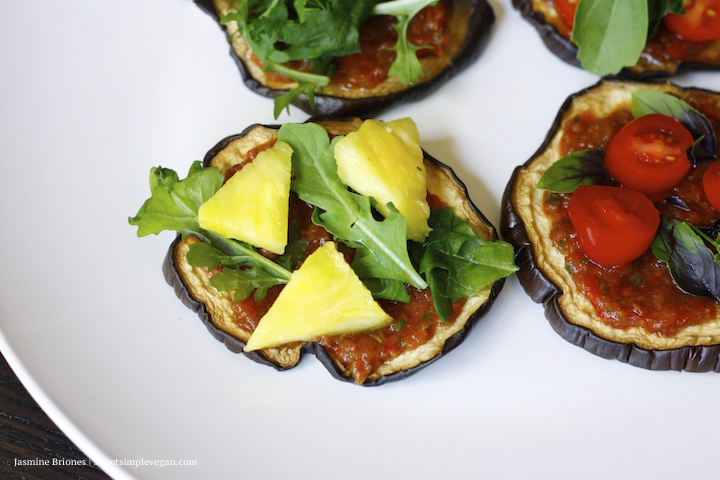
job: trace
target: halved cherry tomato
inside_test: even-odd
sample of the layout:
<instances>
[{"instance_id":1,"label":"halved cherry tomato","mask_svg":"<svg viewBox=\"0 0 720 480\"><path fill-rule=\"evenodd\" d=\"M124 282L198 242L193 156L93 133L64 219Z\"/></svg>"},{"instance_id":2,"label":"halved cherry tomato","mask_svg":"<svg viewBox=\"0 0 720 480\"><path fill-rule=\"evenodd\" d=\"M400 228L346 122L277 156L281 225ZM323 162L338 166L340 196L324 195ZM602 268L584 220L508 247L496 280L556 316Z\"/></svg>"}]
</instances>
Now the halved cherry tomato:
<instances>
[{"instance_id":1,"label":"halved cherry tomato","mask_svg":"<svg viewBox=\"0 0 720 480\"><path fill-rule=\"evenodd\" d=\"M677 119L659 114L649 114L635 119L616 132L607 144L605 151L605 164L609 174L623 186L648 194L660 193L669 190L685 176L692 166L687 157L687 150L694 142L693 136Z\"/></svg>"},{"instance_id":2,"label":"halved cherry tomato","mask_svg":"<svg viewBox=\"0 0 720 480\"><path fill-rule=\"evenodd\" d=\"M568 27L572 29L574 22L574 18L577 7L579 0L555 0L555 7L561 19Z\"/></svg>"},{"instance_id":3,"label":"halved cherry tomato","mask_svg":"<svg viewBox=\"0 0 720 480\"><path fill-rule=\"evenodd\" d=\"M693 42L705 42L713 40L720 39L720 0L684 0L685 13L683 15L669 14L664 18L664 22L669 29L683 38Z\"/></svg>"},{"instance_id":4,"label":"halved cherry tomato","mask_svg":"<svg viewBox=\"0 0 720 480\"><path fill-rule=\"evenodd\" d=\"M702 182L705 195L709 202L715 210L720 211L720 159L711 164L704 173Z\"/></svg>"},{"instance_id":5,"label":"halved cherry tomato","mask_svg":"<svg viewBox=\"0 0 720 480\"><path fill-rule=\"evenodd\" d=\"M595 263L604 267L622 266L640 257L651 245L660 221L659 212L651 201L642 193L623 187L595 185L582 185L573 192L568 204L568 212L581 247L586 256Z\"/></svg>"}]
</instances>

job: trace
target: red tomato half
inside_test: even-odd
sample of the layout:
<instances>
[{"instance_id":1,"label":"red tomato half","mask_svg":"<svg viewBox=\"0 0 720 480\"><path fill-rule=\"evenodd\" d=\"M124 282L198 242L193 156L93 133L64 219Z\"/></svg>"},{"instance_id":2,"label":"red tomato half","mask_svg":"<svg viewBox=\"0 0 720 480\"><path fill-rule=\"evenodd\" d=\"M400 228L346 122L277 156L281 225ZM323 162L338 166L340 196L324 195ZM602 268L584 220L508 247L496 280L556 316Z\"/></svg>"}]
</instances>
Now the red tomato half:
<instances>
[{"instance_id":1,"label":"red tomato half","mask_svg":"<svg viewBox=\"0 0 720 480\"><path fill-rule=\"evenodd\" d=\"M670 30L687 40L694 42L703 42L720 39L720 0L684 0L685 13L681 15L669 14L664 18L664 22Z\"/></svg>"},{"instance_id":2,"label":"red tomato half","mask_svg":"<svg viewBox=\"0 0 720 480\"><path fill-rule=\"evenodd\" d=\"M694 141L692 134L676 119L660 114L650 114L635 119L619 130L610 140L605 150L605 165L611 176L623 186L648 194L660 193L668 190L678 183L692 167L687 157L687 150Z\"/></svg>"},{"instance_id":3,"label":"red tomato half","mask_svg":"<svg viewBox=\"0 0 720 480\"><path fill-rule=\"evenodd\" d=\"M659 212L650 200L643 194L633 190L621 187L594 185L582 185L575 190L568 203L568 212L581 247L586 256L595 263L604 267L622 266L643 255L651 245L660 221Z\"/></svg>"},{"instance_id":4,"label":"red tomato half","mask_svg":"<svg viewBox=\"0 0 720 480\"><path fill-rule=\"evenodd\" d=\"M720 211L720 160L714 162L708 167L703 176L703 188L707 199L714 209Z\"/></svg>"},{"instance_id":5,"label":"red tomato half","mask_svg":"<svg viewBox=\"0 0 720 480\"><path fill-rule=\"evenodd\" d=\"M574 18L577 7L579 0L555 0L555 7L561 19L568 27L572 29L574 22Z\"/></svg>"}]
</instances>

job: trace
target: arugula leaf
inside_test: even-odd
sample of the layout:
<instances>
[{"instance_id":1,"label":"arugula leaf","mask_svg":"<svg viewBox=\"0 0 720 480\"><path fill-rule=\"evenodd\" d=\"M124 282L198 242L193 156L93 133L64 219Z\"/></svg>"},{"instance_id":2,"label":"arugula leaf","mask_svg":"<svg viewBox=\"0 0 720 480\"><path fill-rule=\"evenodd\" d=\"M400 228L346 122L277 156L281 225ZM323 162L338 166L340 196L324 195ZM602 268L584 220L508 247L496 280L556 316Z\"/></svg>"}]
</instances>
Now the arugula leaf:
<instances>
[{"instance_id":1,"label":"arugula leaf","mask_svg":"<svg viewBox=\"0 0 720 480\"><path fill-rule=\"evenodd\" d=\"M272 69L279 73L281 73L298 82L298 86L289 90L288 93L278 96L274 101L274 116L276 120L285 108L289 112L289 107L294 99L303 94L307 95L309 103L311 108L315 108L314 98L315 90L325 86L329 83L330 78L326 76L297 71L271 62L268 62Z\"/></svg>"},{"instance_id":2,"label":"arugula leaf","mask_svg":"<svg viewBox=\"0 0 720 480\"><path fill-rule=\"evenodd\" d=\"M451 302L471 295L494 282L511 274L519 269L514 262L514 250L511 244L501 241L491 241L480 238L470 224L456 215L450 206L436 210L432 210L429 221L431 232L423 244L411 243L411 251L420 271L425 277L430 285L434 304L439 316L445 321L449 319Z\"/></svg>"},{"instance_id":3,"label":"arugula leaf","mask_svg":"<svg viewBox=\"0 0 720 480\"><path fill-rule=\"evenodd\" d=\"M424 72L417 56L417 50L429 47L422 47L413 45L407 37L407 28L412 17L402 17L398 24L392 25L398 33L398 40L396 44L393 48L397 55L395 60L389 69L388 74L397 78L403 84L415 84Z\"/></svg>"},{"instance_id":4,"label":"arugula leaf","mask_svg":"<svg viewBox=\"0 0 720 480\"><path fill-rule=\"evenodd\" d=\"M659 260L666 262L673 280L680 289L690 294L712 297L720 304L720 259L706 244L703 238L693 226L667 217L662 217L657 234L652 246L654 253ZM714 243L716 249L718 244Z\"/></svg>"},{"instance_id":5,"label":"arugula leaf","mask_svg":"<svg viewBox=\"0 0 720 480\"><path fill-rule=\"evenodd\" d=\"M305 94L309 97L310 107L314 108L314 90L328 85L332 67L331 58L352 54L360 50L358 27L370 14L378 0L239 0L235 11L227 14L220 21L224 25L236 21L238 28L237 34L247 41L251 49L264 65L265 70L282 74L297 82L298 86L275 99L275 119L299 96ZM304 72L282 65L293 60L310 60L315 73Z\"/></svg>"},{"instance_id":6,"label":"arugula leaf","mask_svg":"<svg viewBox=\"0 0 720 480\"><path fill-rule=\"evenodd\" d=\"M578 47L577 57L587 71L601 76L616 74L624 67L636 64L646 43L649 21L648 0L581 0L577 7L571 39Z\"/></svg>"},{"instance_id":7,"label":"arugula leaf","mask_svg":"<svg viewBox=\"0 0 720 480\"><path fill-rule=\"evenodd\" d=\"M310 242L302 239L302 233L299 225L296 220L289 221L288 236L288 244L284 253L275 259L275 263L290 271L294 270L306 257L305 252Z\"/></svg>"},{"instance_id":8,"label":"arugula leaf","mask_svg":"<svg viewBox=\"0 0 720 480\"><path fill-rule=\"evenodd\" d=\"M247 251L228 255L223 253L204 242L199 242L191 244L186 257L187 263L194 267L206 267L210 270L214 270L219 267L223 268L222 272L213 275L210 279L210 285L219 291L224 292L234 291L234 299L237 301L244 300L255 290L255 300L262 300L267 293L268 288L287 283L290 278L282 274L267 270L264 265L257 265L255 255L251 255L256 251L247 244ZM289 272L305 258L305 252L308 242L301 238L300 227L296 220L289 223L288 234L288 246L285 253L275 259L275 263Z\"/></svg>"},{"instance_id":9,"label":"arugula leaf","mask_svg":"<svg viewBox=\"0 0 720 480\"><path fill-rule=\"evenodd\" d=\"M704 115L686 102L670 94L652 90L640 90L632 93L632 100L633 114L636 118L648 114L659 113L676 119L691 132L696 141L688 152L690 161L695 164L699 161L705 161L717 158L717 142L712 125Z\"/></svg>"},{"instance_id":10,"label":"arugula leaf","mask_svg":"<svg viewBox=\"0 0 720 480\"><path fill-rule=\"evenodd\" d=\"M190 244L186 258L188 263L194 267L205 267L212 271L219 267L225 268L251 267L257 263L257 254L255 249L251 246L242 242L235 242L243 248L230 253L225 253L204 242ZM301 232L297 221L290 221L289 226L289 236L288 245L284 254L276 258L274 263L289 272L305 258L305 252L308 242L301 239ZM279 278L287 278L283 271L274 267L270 269L279 272ZM267 270L267 264L258 266Z\"/></svg>"},{"instance_id":11,"label":"arugula leaf","mask_svg":"<svg viewBox=\"0 0 720 480\"><path fill-rule=\"evenodd\" d=\"M389 15L395 16L398 20L394 27L398 33L398 39L396 44L393 48L397 54L396 58L388 72L389 76L395 76L402 84L416 84L419 78L424 74L416 52L424 47L413 45L407 37L407 30L410 22L417 13L424 7L437 4L437 0L395 0L378 4L373 11L374 14Z\"/></svg>"},{"instance_id":12,"label":"arugula leaf","mask_svg":"<svg viewBox=\"0 0 720 480\"><path fill-rule=\"evenodd\" d=\"M298 21L287 22L281 30L280 40L287 47L282 51L291 60L305 60L324 57L330 59L336 57L352 54L360 51L360 40L358 27L371 13L376 1L365 1L327 0L310 2L301 8L303 14L301 19L298 11Z\"/></svg>"},{"instance_id":13,"label":"arugula leaf","mask_svg":"<svg viewBox=\"0 0 720 480\"><path fill-rule=\"evenodd\" d=\"M401 281L423 290L427 285L411 264L407 250L406 225L401 215L390 215L382 221L375 220L372 211L370 198L351 192L338 176L333 146L341 137L336 137L331 144L327 131L316 123L301 124L284 124L279 131L279 140L287 142L293 148L293 165L294 177L290 187L301 199L315 206L313 221L344 242L352 246L362 245L368 250L363 257L361 272L383 273L381 278Z\"/></svg>"},{"instance_id":14,"label":"arugula leaf","mask_svg":"<svg viewBox=\"0 0 720 480\"><path fill-rule=\"evenodd\" d=\"M437 0L396 0L378 4L372 12L377 15L392 15L398 19L398 23L393 26L398 33L398 39L396 44L393 48L397 54L396 58L389 71L389 75L397 77L402 84L415 84L424 73L416 54L417 50L424 48L411 44L407 36L408 25L414 16L424 7L437 4Z\"/></svg>"},{"instance_id":15,"label":"arugula leaf","mask_svg":"<svg viewBox=\"0 0 720 480\"><path fill-rule=\"evenodd\" d=\"M537 184L537 188L559 193L571 193L581 185L594 184L614 184L604 165L604 150L583 150L572 152L554 163L544 172Z\"/></svg>"},{"instance_id":16,"label":"arugula leaf","mask_svg":"<svg viewBox=\"0 0 720 480\"><path fill-rule=\"evenodd\" d=\"M260 290L255 295L264 296L267 286L273 283L287 283L291 275L290 271L265 257L248 245L200 228L198 217L198 208L222 186L224 176L214 168L204 168L198 160L192 164L187 177L180 181L176 172L170 169L158 167L152 169L150 177L151 197L145 201L136 216L128 219L130 224L138 227L138 236L157 234L165 230L179 232L185 240L190 234L204 241L190 245L189 261L194 266L206 266L213 269L220 265L242 265L244 274L250 280L237 295L248 294L247 289L251 286Z\"/></svg>"},{"instance_id":17,"label":"arugula leaf","mask_svg":"<svg viewBox=\"0 0 720 480\"><path fill-rule=\"evenodd\" d=\"M376 278L368 278L363 280L363 282L370 291L375 299L380 299L389 300L406 303L410 301L410 296L406 289L405 284L399 281Z\"/></svg>"},{"instance_id":18,"label":"arugula leaf","mask_svg":"<svg viewBox=\"0 0 720 480\"><path fill-rule=\"evenodd\" d=\"M288 279L274 274L257 265L254 256L241 253L233 255L226 255L205 242L189 244L189 248L186 258L188 264L194 267L207 267L210 271L220 266L224 269L210 278L210 285L219 291L234 291L234 300L239 301L244 300L254 291L254 300L260 300L265 297L268 288L276 285L288 283ZM252 247L248 247L249 252Z\"/></svg>"},{"instance_id":19,"label":"arugula leaf","mask_svg":"<svg viewBox=\"0 0 720 480\"><path fill-rule=\"evenodd\" d=\"M254 299L257 301L261 300L266 296L268 288L281 284L285 284L288 282L268 275L258 269L226 268L210 278L210 285L219 291L233 291L233 299L236 301L241 301L245 299L254 291Z\"/></svg>"},{"instance_id":20,"label":"arugula leaf","mask_svg":"<svg viewBox=\"0 0 720 480\"><path fill-rule=\"evenodd\" d=\"M200 229L197 214L199 207L221 187L224 180L223 175L213 168L203 168L199 161L194 161L185 180L180 181L178 174L170 169L159 167L152 167L150 174L150 185L152 196L144 203L135 217L129 218L129 223L138 227L138 236L142 237L150 234L158 234L162 231L167 230L176 231L182 235L184 239L191 233L198 233Z\"/></svg>"}]
</instances>

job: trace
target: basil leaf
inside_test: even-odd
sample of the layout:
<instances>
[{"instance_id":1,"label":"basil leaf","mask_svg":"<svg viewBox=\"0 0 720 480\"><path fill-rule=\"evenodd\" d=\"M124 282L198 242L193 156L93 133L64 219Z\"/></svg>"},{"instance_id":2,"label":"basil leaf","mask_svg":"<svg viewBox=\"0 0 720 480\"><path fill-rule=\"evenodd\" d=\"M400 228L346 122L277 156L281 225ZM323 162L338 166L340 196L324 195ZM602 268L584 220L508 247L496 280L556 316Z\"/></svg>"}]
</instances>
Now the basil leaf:
<instances>
[{"instance_id":1,"label":"basil leaf","mask_svg":"<svg viewBox=\"0 0 720 480\"><path fill-rule=\"evenodd\" d=\"M584 150L570 153L554 163L545 171L537 184L537 188L559 193L571 193L581 185L596 184L614 184L604 165L604 150Z\"/></svg>"},{"instance_id":2,"label":"basil leaf","mask_svg":"<svg viewBox=\"0 0 720 480\"><path fill-rule=\"evenodd\" d=\"M673 280L680 289L691 294L711 297L720 303L720 265L717 261L712 251L705 243L702 237L687 223L664 217L661 222L657 235L659 239L653 250L658 258L666 262Z\"/></svg>"},{"instance_id":3,"label":"basil leaf","mask_svg":"<svg viewBox=\"0 0 720 480\"><path fill-rule=\"evenodd\" d=\"M510 244L502 241L493 241L480 238L470 224L456 215L450 206L432 211L428 222L432 230L423 244L410 242L413 258L419 267L419 271L425 276L431 289L434 304L439 317L446 321L449 319L451 301L467 297L498 280L507 276L518 270L514 262L514 250Z\"/></svg>"},{"instance_id":4,"label":"basil leaf","mask_svg":"<svg viewBox=\"0 0 720 480\"><path fill-rule=\"evenodd\" d=\"M636 118L649 114L658 113L675 118L690 131L696 141L688 151L688 157L694 165L700 161L707 161L717 158L717 142L712 125L704 115L686 102L670 94L652 90L639 90L632 93L633 114Z\"/></svg>"},{"instance_id":5,"label":"basil leaf","mask_svg":"<svg viewBox=\"0 0 720 480\"><path fill-rule=\"evenodd\" d=\"M619 73L622 68L636 64L646 43L648 30L648 0L581 0L577 7L571 40L579 47L577 57L587 71L602 76Z\"/></svg>"},{"instance_id":6,"label":"basil leaf","mask_svg":"<svg viewBox=\"0 0 720 480\"><path fill-rule=\"evenodd\" d=\"M654 37L662 22L663 17L670 13L674 13L680 15L685 12L683 0L648 0L649 16L648 38Z\"/></svg>"}]
</instances>

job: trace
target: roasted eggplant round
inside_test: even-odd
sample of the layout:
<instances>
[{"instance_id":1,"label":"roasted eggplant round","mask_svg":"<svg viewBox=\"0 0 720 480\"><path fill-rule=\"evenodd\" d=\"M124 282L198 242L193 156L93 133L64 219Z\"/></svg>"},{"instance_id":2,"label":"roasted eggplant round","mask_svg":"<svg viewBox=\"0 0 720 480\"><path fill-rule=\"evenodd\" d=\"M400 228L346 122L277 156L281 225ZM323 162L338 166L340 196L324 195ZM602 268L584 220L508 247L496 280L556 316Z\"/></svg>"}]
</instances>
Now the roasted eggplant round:
<instances>
[{"instance_id":1,"label":"roasted eggplant round","mask_svg":"<svg viewBox=\"0 0 720 480\"><path fill-rule=\"evenodd\" d=\"M449 38L443 55L439 57L424 57L420 59L424 74L416 84L402 84L394 77L389 77L373 88L350 88L331 84L316 91L314 98L314 109L306 93L296 97L291 103L306 112L315 115L352 116L371 117L396 105L419 100L429 95L476 60L483 49L495 20L494 12L486 0L449 0L448 4L445 30ZM251 90L259 94L273 99L288 92L295 84L278 84L269 79L253 58L253 52L244 40L226 27L221 25L230 43L230 54L239 68L244 83ZM196 4L218 22L231 9L229 0L195 0Z\"/></svg>"},{"instance_id":2,"label":"roasted eggplant round","mask_svg":"<svg viewBox=\"0 0 720 480\"><path fill-rule=\"evenodd\" d=\"M684 100L702 112L708 112L715 129L720 121L720 93L699 89L681 88L669 83L647 83L606 79L569 97L562 106L543 144L525 164L516 168L502 197L501 235L515 247L519 282L534 302L543 304L546 317L555 331L569 342L605 359L614 359L647 369L702 372L709 371L720 372L720 305L711 298L704 298L704 307L690 307L689 318L705 314L704 320L696 324L672 325L671 331L658 331L645 324L619 325L614 322L630 315L618 310L609 311L599 307L598 295L584 287L577 265L588 260L575 261L562 242L575 244L572 223L559 224L553 216L553 202L558 205L564 201L537 187L542 175L564 155L562 143L565 135L582 135L591 130L591 126L577 127L577 119L610 119L604 125L613 131L620 127L611 125L615 120L622 124L632 117L631 95L641 90L666 93ZM641 275L630 276L620 284L599 293L613 300L624 291L630 291L645 280ZM677 293L681 303L666 310L658 308L669 320L670 310L680 309L689 302L700 301L698 296L688 294L678 288ZM703 207L711 213L708 236L716 236L719 214L705 203ZM659 262L648 250L634 265L652 265ZM668 197L655 202L677 203L676 207L681 210L688 207L676 198ZM599 278L607 272L600 269L588 269L589 274ZM640 301L634 306L633 315L642 315ZM558 236L558 231L564 228L571 232L570 236ZM670 276L663 264L656 273ZM602 148L606 139L598 141L594 148ZM637 294L629 300L630 304L640 298Z\"/></svg>"},{"instance_id":3,"label":"roasted eggplant round","mask_svg":"<svg viewBox=\"0 0 720 480\"><path fill-rule=\"evenodd\" d=\"M249 352L243 350L251 333L236 324L231 292L220 292L210 286L207 269L189 266L185 255L193 238L183 239L179 236L170 247L163 268L166 279L183 303L197 313L212 335L234 353L243 353L253 360L283 370L295 367L304 354L314 354L335 378L358 383L351 374L319 341L301 342ZM427 341L384 362L361 383L365 386L373 386L408 377L452 350L462 342L476 323L489 309L501 290L505 279L500 279L467 298L455 320L438 327ZM498 241L496 230L470 200L467 189L450 168L424 152L423 162L427 172L427 190L444 204L451 207L456 216L468 223L481 239ZM280 126L253 125L240 134L224 139L208 152L204 160L204 166L216 167L222 174L248 159L248 152L277 138ZM331 136L344 135L358 129L363 122L359 118L335 119L314 117L309 120L322 126Z\"/></svg>"},{"instance_id":4,"label":"roasted eggplant round","mask_svg":"<svg viewBox=\"0 0 720 480\"><path fill-rule=\"evenodd\" d=\"M682 40L661 26L654 40L649 41L636 65L622 69L615 77L639 80L674 75L683 71L700 70L720 70L720 40L695 44ZM582 68L581 62L577 58L578 48L570 39L570 28L562 21L553 1L549 0L512 0L513 5L521 14L537 31L546 47L564 62ZM667 51L667 44L677 45L671 55ZM676 54L680 51L685 52L681 55Z\"/></svg>"}]
</instances>

